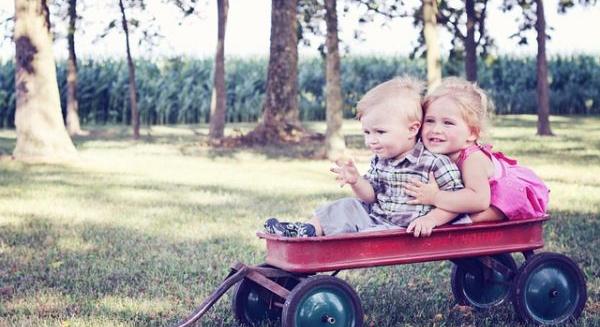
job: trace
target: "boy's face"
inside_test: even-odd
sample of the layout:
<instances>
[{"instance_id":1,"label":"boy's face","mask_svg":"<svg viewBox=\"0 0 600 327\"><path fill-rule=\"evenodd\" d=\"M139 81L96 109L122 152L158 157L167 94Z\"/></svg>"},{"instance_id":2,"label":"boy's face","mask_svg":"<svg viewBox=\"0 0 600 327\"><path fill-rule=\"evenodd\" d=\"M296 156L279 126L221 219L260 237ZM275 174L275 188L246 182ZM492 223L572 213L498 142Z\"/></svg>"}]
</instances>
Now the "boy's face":
<instances>
[{"instance_id":1,"label":"boy's face","mask_svg":"<svg viewBox=\"0 0 600 327\"><path fill-rule=\"evenodd\" d=\"M402 157L408 153L414 146L416 141L416 137L421 123L417 121L411 122L396 110L381 108L372 108L361 117L361 122L365 139L365 143L374 154L383 159L397 159Z\"/></svg>"}]
</instances>

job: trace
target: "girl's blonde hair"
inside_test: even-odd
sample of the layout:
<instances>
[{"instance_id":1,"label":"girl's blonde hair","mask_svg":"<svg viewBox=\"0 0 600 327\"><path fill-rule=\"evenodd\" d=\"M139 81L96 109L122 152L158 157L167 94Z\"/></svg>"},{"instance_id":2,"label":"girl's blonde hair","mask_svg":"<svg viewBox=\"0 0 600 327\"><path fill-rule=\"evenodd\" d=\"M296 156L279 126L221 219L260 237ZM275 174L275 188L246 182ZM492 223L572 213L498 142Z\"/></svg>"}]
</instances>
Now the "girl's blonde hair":
<instances>
[{"instance_id":1,"label":"girl's blonde hair","mask_svg":"<svg viewBox=\"0 0 600 327\"><path fill-rule=\"evenodd\" d=\"M424 89L424 83L418 79L408 76L402 76L387 81L377 85L366 93L357 104L357 113L356 117L360 120L368 111L382 109L392 109L403 115L409 122L422 120L423 111L421 105L422 94Z\"/></svg>"},{"instance_id":2,"label":"girl's blonde hair","mask_svg":"<svg viewBox=\"0 0 600 327\"><path fill-rule=\"evenodd\" d=\"M441 84L430 93L425 96L422 105L425 113L430 105L437 100L441 98L449 98L459 107L463 118L471 130L479 139L486 131L488 115L493 109L493 104L490 100L485 91L473 83L458 77L449 77L442 80Z\"/></svg>"}]
</instances>

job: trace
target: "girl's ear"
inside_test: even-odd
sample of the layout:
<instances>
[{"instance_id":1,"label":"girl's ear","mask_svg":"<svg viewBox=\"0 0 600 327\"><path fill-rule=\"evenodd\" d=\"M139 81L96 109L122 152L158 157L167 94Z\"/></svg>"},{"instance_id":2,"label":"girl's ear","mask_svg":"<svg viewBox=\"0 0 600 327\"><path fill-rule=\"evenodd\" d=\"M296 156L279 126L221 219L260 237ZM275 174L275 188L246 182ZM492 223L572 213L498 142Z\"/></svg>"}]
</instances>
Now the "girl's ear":
<instances>
[{"instance_id":1,"label":"girl's ear","mask_svg":"<svg viewBox=\"0 0 600 327\"><path fill-rule=\"evenodd\" d=\"M470 128L470 132L468 137L467 140L467 141L472 142L474 142L478 140L479 138L480 131L473 128Z\"/></svg>"},{"instance_id":2,"label":"girl's ear","mask_svg":"<svg viewBox=\"0 0 600 327\"><path fill-rule=\"evenodd\" d=\"M408 124L409 131L409 134L411 138L416 136L419 132L419 130L421 126L421 122L419 121L414 121Z\"/></svg>"}]
</instances>

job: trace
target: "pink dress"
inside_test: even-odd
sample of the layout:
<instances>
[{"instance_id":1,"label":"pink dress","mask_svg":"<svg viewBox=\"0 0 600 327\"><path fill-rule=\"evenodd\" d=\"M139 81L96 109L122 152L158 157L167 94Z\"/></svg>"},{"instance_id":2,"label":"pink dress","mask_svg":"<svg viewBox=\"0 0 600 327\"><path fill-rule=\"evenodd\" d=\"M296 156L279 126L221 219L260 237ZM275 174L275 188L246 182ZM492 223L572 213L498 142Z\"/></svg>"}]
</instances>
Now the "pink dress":
<instances>
[{"instance_id":1,"label":"pink dress","mask_svg":"<svg viewBox=\"0 0 600 327\"><path fill-rule=\"evenodd\" d=\"M492 146L476 144L462 150L456 163L462 172L462 165L467 157L472 153L477 151L481 151L488 156L493 163L495 168L495 173L489 180L491 195L491 205L497 208L503 212L509 220L515 220L545 216L549 197L549 190L543 182L534 172L527 168L518 165L516 160L508 158L502 152L491 152Z\"/></svg>"}]
</instances>

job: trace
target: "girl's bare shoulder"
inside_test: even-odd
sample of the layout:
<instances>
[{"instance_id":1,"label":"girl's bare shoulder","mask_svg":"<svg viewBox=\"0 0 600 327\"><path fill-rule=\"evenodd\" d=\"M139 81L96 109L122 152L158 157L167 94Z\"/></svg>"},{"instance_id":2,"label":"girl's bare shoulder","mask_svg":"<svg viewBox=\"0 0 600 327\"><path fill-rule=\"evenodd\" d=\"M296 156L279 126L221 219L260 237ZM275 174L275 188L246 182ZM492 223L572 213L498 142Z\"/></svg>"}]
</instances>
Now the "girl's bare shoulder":
<instances>
[{"instance_id":1,"label":"girl's bare shoulder","mask_svg":"<svg viewBox=\"0 0 600 327\"><path fill-rule=\"evenodd\" d=\"M462 165L462 169L468 170L475 169L481 169L483 168L485 172L488 177L492 177L494 174L494 167L493 163L489 157L482 151L473 151L464 161Z\"/></svg>"}]
</instances>

